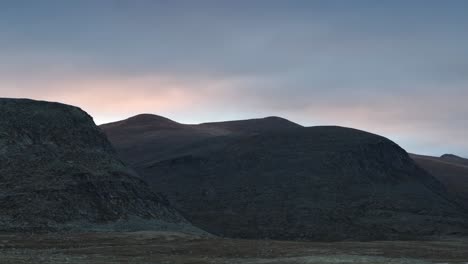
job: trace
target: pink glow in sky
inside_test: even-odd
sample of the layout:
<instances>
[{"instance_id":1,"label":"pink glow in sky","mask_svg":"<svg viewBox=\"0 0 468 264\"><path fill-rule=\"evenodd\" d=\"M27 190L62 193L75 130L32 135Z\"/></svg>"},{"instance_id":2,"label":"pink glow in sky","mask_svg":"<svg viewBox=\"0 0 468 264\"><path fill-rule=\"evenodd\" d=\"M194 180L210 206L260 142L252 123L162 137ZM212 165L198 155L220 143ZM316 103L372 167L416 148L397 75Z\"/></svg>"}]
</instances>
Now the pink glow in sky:
<instances>
[{"instance_id":1,"label":"pink glow in sky","mask_svg":"<svg viewBox=\"0 0 468 264\"><path fill-rule=\"evenodd\" d=\"M450 152L468 157L468 66L467 1L332 1L264 1L260 0L244 1L61 1L44 0L40 1L0 1L0 96L29 98L62 102L78 106L92 115L98 124L119 120L141 113L159 114L180 122L191 123L250 118L277 115L305 125L335 124L366 130L389 137L411 152L438 155Z\"/></svg>"}]
</instances>

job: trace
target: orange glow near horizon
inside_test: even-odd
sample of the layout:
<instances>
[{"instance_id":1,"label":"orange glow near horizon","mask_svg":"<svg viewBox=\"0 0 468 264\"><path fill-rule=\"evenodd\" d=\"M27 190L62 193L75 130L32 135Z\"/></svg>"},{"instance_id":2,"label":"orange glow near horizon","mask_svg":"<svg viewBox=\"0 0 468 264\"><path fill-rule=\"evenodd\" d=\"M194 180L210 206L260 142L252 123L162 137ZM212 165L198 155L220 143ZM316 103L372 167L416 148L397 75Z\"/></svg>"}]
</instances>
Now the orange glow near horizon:
<instances>
[{"instance_id":1,"label":"orange glow near horizon","mask_svg":"<svg viewBox=\"0 0 468 264\"><path fill-rule=\"evenodd\" d=\"M225 89L232 84L226 81L201 79L193 80L180 80L176 78L165 76L148 76L125 78L117 76L113 77L106 76L102 78L87 79L83 78L71 78L67 80L51 80L39 83L33 91L27 89L27 95L21 93L21 88L31 85L27 83L15 83L15 92L8 95L8 97L25 97L33 99L59 102L80 107L94 117L97 124L120 120L126 117L142 113L151 113L160 114L178 111L184 111L191 112L191 109L210 106L221 100L215 98L227 98L230 89Z\"/></svg>"}]
</instances>

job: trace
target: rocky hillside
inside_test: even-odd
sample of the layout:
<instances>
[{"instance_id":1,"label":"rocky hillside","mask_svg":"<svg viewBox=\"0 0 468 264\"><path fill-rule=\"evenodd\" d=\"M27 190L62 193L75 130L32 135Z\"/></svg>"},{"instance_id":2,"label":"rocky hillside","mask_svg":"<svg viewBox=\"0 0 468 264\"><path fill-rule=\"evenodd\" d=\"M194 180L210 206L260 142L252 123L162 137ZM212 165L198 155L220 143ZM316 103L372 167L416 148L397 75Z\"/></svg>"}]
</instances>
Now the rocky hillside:
<instances>
[{"instance_id":1,"label":"rocky hillside","mask_svg":"<svg viewBox=\"0 0 468 264\"><path fill-rule=\"evenodd\" d=\"M468 223L466 213L457 203L453 202L440 182L416 165L404 150L386 138L361 131L339 127L315 127L305 128L280 118L190 125L179 124L176 128L168 129L137 122L127 125L132 119L102 126L121 155L133 165L149 183L154 190L164 193L177 209L194 224L212 233L228 237L323 240L410 239L420 239L428 236L466 233Z\"/></svg>"},{"instance_id":2,"label":"rocky hillside","mask_svg":"<svg viewBox=\"0 0 468 264\"><path fill-rule=\"evenodd\" d=\"M105 230L165 229L172 228L183 230L196 230L173 209L168 206L167 200L151 191L145 183L119 160L105 135L94 123L90 116L78 108L61 104L21 99L0 99L0 231Z\"/></svg>"}]
</instances>

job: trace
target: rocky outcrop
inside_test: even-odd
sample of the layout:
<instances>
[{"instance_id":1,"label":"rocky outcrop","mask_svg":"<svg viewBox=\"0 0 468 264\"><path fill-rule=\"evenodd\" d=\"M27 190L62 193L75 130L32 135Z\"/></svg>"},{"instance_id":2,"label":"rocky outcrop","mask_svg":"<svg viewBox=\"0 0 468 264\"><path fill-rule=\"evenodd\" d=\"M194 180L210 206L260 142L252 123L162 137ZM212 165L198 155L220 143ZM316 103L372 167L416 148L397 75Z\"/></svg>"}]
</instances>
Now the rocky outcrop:
<instances>
[{"instance_id":1,"label":"rocky outcrop","mask_svg":"<svg viewBox=\"0 0 468 264\"><path fill-rule=\"evenodd\" d=\"M291 126L282 119L269 120L268 129L257 129L262 119L255 120L179 126L177 130L170 130L154 128L133 133L128 133L132 128L123 126L117 129L107 126L102 127L123 157L130 161L154 190L164 193L177 209L194 224L214 234L230 237L321 240L418 239L436 235L449 235L465 233L468 225L465 211L449 197L443 185L425 171L419 168L402 148L383 137L357 130L339 127L309 127ZM144 156L139 152L144 144ZM119 136L125 134L126 140ZM211 130L205 131L208 126Z\"/></svg>"},{"instance_id":2,"label":"rocky outcrop","mask_svg":"<svg viewBox=\"0 0 468 264\"><path fill-rule=\"evenodd\" d=\"M0 231L42 231L65 230L120 230L163 229L196 230L168 204L167 200L151 191L145 182L119 160L105 135L94 123L90 116L78 108L61 104L21 99L0 99Z\"/></svg>"}]
</instances>

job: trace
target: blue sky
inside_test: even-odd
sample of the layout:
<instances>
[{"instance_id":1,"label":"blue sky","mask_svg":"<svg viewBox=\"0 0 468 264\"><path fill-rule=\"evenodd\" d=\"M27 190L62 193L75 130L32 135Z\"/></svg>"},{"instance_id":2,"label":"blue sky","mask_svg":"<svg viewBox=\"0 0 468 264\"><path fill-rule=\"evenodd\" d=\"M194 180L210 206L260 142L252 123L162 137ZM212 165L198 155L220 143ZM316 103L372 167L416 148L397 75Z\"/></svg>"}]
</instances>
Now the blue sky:
<instances>
[{"instance_id":1,"label":"blue sky","mask_svg":"<svg viewBox=\"0 0 468 264\"><path fill-rule=\"evenodd\" d=\"M143 112L163 115L178 121L188 123L278 115L306 125L335 124L363 129L389 137L411 152L438 155L448 152L468 156L468 47L468 1L397 1L273 1L58 1L45 0L41 1L4 0L0 4L0 96L30 98L65 102L79 106L94 116L97 123L113 121Z\"/></svg>"}]
</instances>

